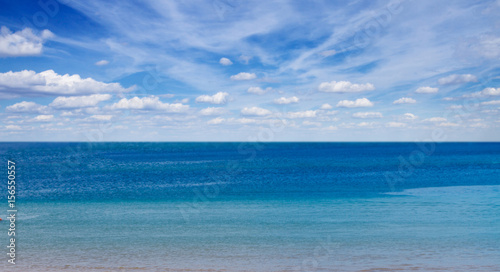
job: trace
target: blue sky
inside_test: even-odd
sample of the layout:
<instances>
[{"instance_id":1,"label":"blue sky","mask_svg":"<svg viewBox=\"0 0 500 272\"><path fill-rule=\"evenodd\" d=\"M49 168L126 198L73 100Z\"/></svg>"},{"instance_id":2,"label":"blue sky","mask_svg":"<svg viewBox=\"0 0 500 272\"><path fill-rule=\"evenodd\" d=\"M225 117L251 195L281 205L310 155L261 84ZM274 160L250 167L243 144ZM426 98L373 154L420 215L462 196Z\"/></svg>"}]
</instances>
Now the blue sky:
<instances>
[{"instance_id":1,"label":"blue sky","mask_svg":"<svg viewBox=\"0 0 500 272\"><path fill-rule=\"evenodd\" d=\"M500 1L250 1L228 0L186 1L116 1L74 0L10 1L2 0L0 12L0 141L416 141L498 141L500 133Z\"/></svg>"}]
</instances>

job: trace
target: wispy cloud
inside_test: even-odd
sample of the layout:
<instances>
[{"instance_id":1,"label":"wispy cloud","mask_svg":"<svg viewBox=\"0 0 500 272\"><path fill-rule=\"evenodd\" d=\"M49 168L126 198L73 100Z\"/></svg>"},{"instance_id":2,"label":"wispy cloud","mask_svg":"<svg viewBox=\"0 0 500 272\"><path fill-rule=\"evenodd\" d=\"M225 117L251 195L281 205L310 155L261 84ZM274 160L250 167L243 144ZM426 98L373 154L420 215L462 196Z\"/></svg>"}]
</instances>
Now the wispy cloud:
<instances>
[{"instance_id":1,"label":"wispy cloud","mask_svg":"<svg viewBox=\"0 0 500 272\"><path fill-rule=\"evenodd\" d=\"M241 72L235 75L232 75L230 78L233 80L251 80L257 78L256 74L254 73Z\"/></svg>"},{"instance_id":2,"label":"wispy cloud","mask_svg":"<svg viewBox=\"0 0 500 272\"><path fill-rule=\"evenodd\" d=\"M414 92L422 94L430 94L437 93L439 89L438 88L430 87L420 87Z\"/></svg>"},{"instance_id":3,"label":"wispy cloud","mask_svg":"<svg viewBox=\"0 0 500 272\"><path fill-rule=\"evenodd\" d=\"M438 81L438 83L442 85L453 84L460 84L470 82L477 82L477 77L471 74L453 74L446 77L440 78Z\"/></svg>"}]
</instances>

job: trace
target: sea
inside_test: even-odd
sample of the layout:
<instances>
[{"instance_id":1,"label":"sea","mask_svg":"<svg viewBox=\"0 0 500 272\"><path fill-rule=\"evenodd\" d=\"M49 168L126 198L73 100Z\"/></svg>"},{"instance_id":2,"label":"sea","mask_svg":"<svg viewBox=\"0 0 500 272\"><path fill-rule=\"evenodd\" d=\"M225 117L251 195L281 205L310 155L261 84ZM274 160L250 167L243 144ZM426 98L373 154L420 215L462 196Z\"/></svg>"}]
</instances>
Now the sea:
<instances>
[{"instance_id":1,"label":"sea","mask_svg":"<svg viewBox=\"0 0 500 272\"><path fill-rule=\"evenodd\" d=\"M4 143L0 147L3 181L0 185L0 247L0 271L298 271L500 271L500 143L436 143L432 142L378 143L290 143L235 142L223 143L118 142L114 143L79 142L69 143ZM15 214L15 237L9 235L11 213ZM15 238L15 264L9 262L12 256L11 238ZM8 176L8 162L16 167L13 176ZM15 193L8 189L8 180L15 180ZM7 202L10 195L15 195L15 201Z\"/></svg>"}]
</instances>

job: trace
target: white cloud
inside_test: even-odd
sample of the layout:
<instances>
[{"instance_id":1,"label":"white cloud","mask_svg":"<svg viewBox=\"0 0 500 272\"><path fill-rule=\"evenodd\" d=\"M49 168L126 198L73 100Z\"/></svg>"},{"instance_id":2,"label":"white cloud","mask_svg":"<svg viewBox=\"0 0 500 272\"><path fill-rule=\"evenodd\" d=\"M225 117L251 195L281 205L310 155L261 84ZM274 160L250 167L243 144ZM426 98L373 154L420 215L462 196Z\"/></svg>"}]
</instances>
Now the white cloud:
<instances>
[{"instance_id":1,"label":"white cloud","mask_svg":"<svg viewBox=\"0 0 500 272\"><path fill-rule=\"evenodd\" d=\"M433 118L428 118L423 120L423 122L443 122L447 121L447 119L442 117L431 117Z\"/></svg>"},{"instance_id":2,"label":"white cloud","mask_svg":"<svg viewBox=\"0 0 500 272\"><path fill-rule=\"evenodd\" d=\"M416 91L416 93L421 93L425 94L436 93L438 92L438 88L426 87L419 87Z\"/></svg>"},{"instance_id":3,"label":"white cloud","mask_svg":"<svg viewBox=\"0 0 500 272\"><path fill-rule=\"evenodd\" d=\"M109 61L107 60L101 60L97 62L94 64L98 66L103 66L109 64Z\"/></svg>"},{"instance_id":4,"label":"white cloud","mask_svg":"<svg viewBox=\"0 0 500 272\"><path fill-rule=\"evenodd\" d=\"M315 122L307 121L308 120L304 121L303 120L302 125L307 126L313 126L320 127L322 124L319 122Z\"/></svg>"},{"instance_id":5,"label":"white cloud","mask_svg":"<svg viewBox=\"0 0 500 272\"><path fill-rule=\"evenodd\" d=\"M0 29L0 57L7 57L30 56L40 55L43 50L43 43L48 39L54 37L54 34L48 30L44 30L37 35L33 33L32 29L28 28L12 33L7 27L3 26Z\"/></svg>"},{"instance_id":6,"label":"white cloud","mask_svg":"<svg viewBox=\"0 0 500 272\"><path fill-rule=\"evenodd\" d=\"M481 91L470 94L466 94L461 97L463 97L467 98L474 97L483 97L492 96L496 96L500 95L500 88L486 88Z\"/></svg>"},{"instance_id":7,"label":"white cloud","mask_svg":"<svg viewBox=\"0 0 500 272\"><path fill-rule=\"evenodd\" d=\"M335 126L328 126L327 128L326 126L323 130L331 131L339 129Z\"/></svg>"},{"instance_id":8,"label":"white cloud","mask_svg":"<svg viewBox=\"0 0 500 272\"><path fill-rule=\"evenodd\" d=\"M496 96L500 95L500 88L487 88L483 89L481 93L484 95L489 96Z\"/></svg>"},{"instance_id":9,"label":"white cloud","mask_svg":"<svg viewBox=\"0 0 500 272\"><path fill-rule=\"evenodd\" d=\"M39 115L34 118L35 121L40 121L45 122L50 121L55 117L52 115Z\"/></svg>"},{"instance_id":10,"label":"white cloud","mask_svg":"<svg viewBox=\"0 0 500 272\"><path fill-rule=\"evenodd\" d=\"M377 124L378 123L372 122L362 122L358 124L357 125L357 126L362 127L370 127L370 128Z\"/></svg>"},{"instance_id":11,"label":"white cloud","mask_svg":"<svg viewBox=\"0 0 500 272\"><path fill-rule=\"evenodd\" d=\"M124 98L109 107L111 109L125 109L148 110L155 110L175 113L184 112L189 109L189 105L184 105L180 103L176 103L170 104L161 102L158 97L152 96L148 97L141 98L135 97L129 99Z\"/></svg>"},{"instance_id":12,"label":"white cloud","mask_svg":"<svg viewBox=\"0 0 500 272\"><path fill-rule=\"evenodd\" d=\"M454 74L446 77L440 78L438 81L438 83L442 85L453 84L460 84L470 82L477 82L477 77L471 74Z\"/></svg>"},{"instance_id":13,"label":"white cloud","mask_svg":"<svg viewBox=\"0 0 500 272\"><path fill-rule=\"evenodd\" d=\"M257 107L246 107L241 110L241 114L251 116L264 116L272 114L272 112L266 109L261 108Z\"/></svg>"},{"instance_id":14,"label":"white cloud","mask_svg":"<svg viewBox=\"0 0 500 272\"><path fill-rule=\"evenodd\" d=\"M111 120L113 116L111 115L94 115L90 116L90 118L103 121L107 121Z\"/></svg>"},{"instance_id":15,"label":"white cloud","mask_svg":"<svg viewBox=\"0 0 500 272\"><path fill-rule=\"evenodd\" d=\"M372 107L374 104L366 98L360 98L362 99L357 99L354 101L347 100L343 100L337 103L336 107L345 107L349 108L362 107Z\"/></svg>"},{"instance_id":16,"label":"white cloud","mask_svg":"<svg viewBox=\"0 0 500 272\"><path fill-rule=\"evenodd\" d=\"M266 93L271 91L273 89L269 87L265 89L265 90L259 87L251 87L246 91L249 93L255 94L262 95Z\"/></svg>"},{"instance_id":17,"label":"white cloud","mask_svg":"<svg viewBox=\"0 0 500 272\"><path fill-rule=\"evenodd\" d=\"M218 117L214 119L208 121L207 124L212 125L220 124L225 121L225 119L220 117Z\"/></svg>"},{"instance_id":18,"label":"white cloud","mask_svg":"<svg viewBox=\"0 0 500 272\"><path fill-rule=\"evenodd\" d=\"M7 125L4 127L8 130L22 130L22 128L20 126L16 125Z\"/></svg>"},{"instance_id":19,"label":"white cloud","mask_svg":"<svg viewBox=\"0 0 500 272\"><path fill-rule=\"evenodd\" d=\"M294 96L293 97L285 98L287 97L282 97L278 99L275 99L274 102L276 104L285 104L298 103L300 99Z\"/></svg>"},{"instance_id":20,"label":"white cloud","mask_svg":"<svg viewBox=\"0 0 500 272\"><path fill-rule=\"evenodd\" d=\"M229 59L224 57L220 59L219 62L220 64L226 66L231 65L234 63Z\"/></svg>"},{"instance_id":21,"label":"white cloud","mask_svg":"<svg viewBox=\"0 0 500 272\"><path fill-rule=\"evenodd\" d=\"M251 73L241 72L236 75L232 75L230 78L230 79L235 80L251 80L256 78L257 77L255 73Z\"/></svg>"},{"instance_id":22,"label":"white cloud","mask_svg":"<svg viewBox=\"0 0 500 272\"><path fill-rule=\"evenodd\" d=\"M204 109L203 109L199 111L201 115L209 116L212 115L220 115L225 113L226 111L226 109L221 107L209 107Z\"/></svg>"},{"instance_id":23,"label":"white cloud","mask_svg":"<svg viewBox=\"0 0 500 272\"><path fill-rule=\"evenodd\" d=\"M339 112L335 110L336 111L328 111L323 114L327 115L335 115Z\"/></svg>"},{"instance_id":24,"label":"white cloud","mask_svg":"<svg viewBox=\"0 0 500 272\"><path fill-rule=\"evenodd\" d=\"M32 102L23 101L10 106L5 107L7 112L20 113L44 113L47 111L48 107L46 106L40 105L36 103Z\"/></svg>"},{"instance_id":25,"label":"white cloud","mask_svg":"<svg viewBox=\"0 0 500 272\"><path fill-rule=\"evenodd\" d=\"M362 84L354 84L348 81L332 81L330 82L324 82L319 85L319 90L320 92L343 93L351 93L358 92L375 90L375 89L374 85L370 83Z\"/></svg>"},{"instance_id":26,"label":"white cloud","mask_svg":"<svg viewBox=\"0 0 500 272\"><path fill-rule=\"evenodd\" d=\"M437 125L440 127L455 127L459 126L458 124L449 122L444 122Z\"/></svg>"},{"instance_id":27,"label":"white cloud","mask_svg":"<svg viewBox=\"0 0 500 272\"><path fill-rule=\"evenodd\" d=\"M406 113L403 115L404 119L410 120L414 120L418 118L417 116L411 113Z\"/></svg>"},{"instance_id":28,"label":"white cloud","mask_svg":"<svg viewBox=\"0 0 500 272\"><path fill-rule=\"evenodd\" d=\"M358 112L351 115L355 118L360 118L364 119L369 118L381 118L383 117L382 113L378 112Z\"/></svg>"},{"instance_id":29,"label":"white cloud","mask_svg":"<svg viewBox=\"0 0 500 272\"><path fill-rule=\"evenodd\" d=\"M317 116L317 111L309 110L305 111L293 112L288 112L287 115L288 118L312 118Z\"/></svg>"},{"instance_id":30,"label":"white cloud","mask_svg":"<svg viewBox=\"0 0 500 272\"><path fill-rule=\"evenodd\" d=\"M500 105L500 100L494 100L492 101L482 102L481 105Z\"/></svg>"},{"instance_id":31,"label":"white cloud","mask_svg":"<svg viewBox=\"0 0 500 272\"><path fill-rule=\"evenodd\" d=\"M326 104L321 105L320 109L324 110L328 110L333 108L334 107L329 104L325 103Z\"/></svg>"},{"instance_id":32,"label":"white cloud","mask_svg":"<svg viewBox=\"0 0 500 272\"><path fill-rule=\"evenodd\" d=\"M58 97L51 103L48 105L54 108L73 108L88 107L95 106L99 103L103 101L109 100L112 96L108 94L93 94L95 95L86 96Z\"/></svg>"},{"instance_id":33,"label":"white cloud","mask_svg":"<svg viewBox=\"0 0 500 272\"><path fill-rule=\"evenodd\" d=\"M132 90L132 88L125 89L118 83L105 83L97 81L91 78L82 79L79 75L60 75L51 70L49 70L39 73L29 70L25 70L18 72L14 72L10 71L5 73L0 73L0 93L4 93L13 97L22 96L58 95L76 95L100 93L121 92L126 92Z\"/></svg>"},{"instance_id":34,"label":"white cloud","mask_svg":"<svg viewBox=\"0 0 500 272\"><path fill-rule=\"evenodd\" d=\"M335 55L337 53L336 50L326 50L319 53L319 54L324 57L327 57Z\"/></svg>"},{"instance_id":35,"label":"white cloud","mask_svg":"<svg viewBox=\"0 0 500 272\"><path fill-rule=\"evenodd\" d=\"M228 101L227 100L226 98L229 94L225 92L219 92L211 96L207 95L203 95L196 98L196 102L210 103L213 104L224 104Z\"/></svg>"},{"instance_id":36,"label":"white cloud","mask_svg":"<svg viewBox=\"0 0 500 272\"><path fill-rule=\"evenodd\" d=\"M405 127L406 125L405 123L397 122L390 122L386 124L386 127L394 128L398 128Z\"/></svg>"},{"instance_id":37,"label":"white cloud","mask_svg":"<svg viewBox=\"0 0 500 272\"><path fill-rule=\"evenodd\" d=\"M412 104L416 103L416 100L411 98L405 97L401 97L403 98L398 99L393 102L393 104Z\"/></svg>"},{"instance_id":38,"label":"white cloud","mask_svg":"<svg viewBox=\"0 0 500 272\"><path fill-rule=\"evenodd\" d=\"M256 121L258 120L247 118L239 118L234 121L241 124L250 124L258 122Z\"/></svg>"}]
</instances>

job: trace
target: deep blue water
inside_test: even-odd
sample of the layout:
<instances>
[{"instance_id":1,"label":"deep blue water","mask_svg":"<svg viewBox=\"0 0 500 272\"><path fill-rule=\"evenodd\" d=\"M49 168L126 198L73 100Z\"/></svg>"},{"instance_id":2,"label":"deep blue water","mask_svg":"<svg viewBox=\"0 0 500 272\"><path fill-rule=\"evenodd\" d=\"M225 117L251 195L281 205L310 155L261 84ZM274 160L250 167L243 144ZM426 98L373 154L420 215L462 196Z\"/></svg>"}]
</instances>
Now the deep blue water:
<instances>
[{"instance_id":1,"label":"deep blue water","mask_svg":"<svg viewBox=\"0 0 500 272\"><path fill-rule=\"evenodd\" d=\"M424 149L413 143L199 143L2 143L0 147L1 154L18 162L20 200L147 200L170 199L178 197L190 197L195 189L218 189L217 196L251 197L301 195L305 197L318 194L326 196L356 196L410 188L443 186L500 184L500 143L444 143L438 144L426 143Z\"/></svg>"},{"instance_id":2,"label":"deep blue water","mask_svg":"<svg viewBox=\"0 0 500 272\"><path fill-rule=\"evenodd\" d=\"M16 162L16 188L18 211L18 264L9 267L7 260L0 262L0 271L203 271L335 271L500 271L500 143L427 143L423 145L413 143L70 143L0 143L0 152L3 161L10 159ZM7 244L7 224L4 220L0 224L3 240ZM5 218L7 211L6 193L0 199L5 205L0 217ZM0 186L6 192L7 183Z\"/></svg>"}]
</instances>

